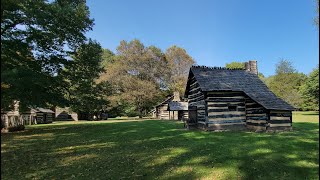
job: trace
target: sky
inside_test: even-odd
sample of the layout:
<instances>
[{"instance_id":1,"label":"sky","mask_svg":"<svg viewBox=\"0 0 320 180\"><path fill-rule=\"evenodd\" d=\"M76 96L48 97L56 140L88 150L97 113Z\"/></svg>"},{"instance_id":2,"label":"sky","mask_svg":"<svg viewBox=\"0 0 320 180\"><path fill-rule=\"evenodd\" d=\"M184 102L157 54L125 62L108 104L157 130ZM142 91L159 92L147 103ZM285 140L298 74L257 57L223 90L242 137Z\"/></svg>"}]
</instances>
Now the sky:
<instances>
[{"instance_id":1,"label":"sky","mask_svg":"<svg viewBox=\"0 0 320 180\"><path fill-rule=\"evenodd\" d=\"M276 64L282 59L286 59L292 62L294 67L300 72L307 74L319 65L319 29L314 25L313 20L317 14L315 0L87 0L91 18L95 20L93 30L87 33L87 37L94 39L101 44L103 48L109 49L115 52L121 40L130 41L137 38L146 46L155 45L164 51L170 47L176 45L185 49L198 65L215 66L222 66L233 61L244 62L251 60L257 60L258 70L266 76L274 75Z\"/></svg>"}]
</instances>

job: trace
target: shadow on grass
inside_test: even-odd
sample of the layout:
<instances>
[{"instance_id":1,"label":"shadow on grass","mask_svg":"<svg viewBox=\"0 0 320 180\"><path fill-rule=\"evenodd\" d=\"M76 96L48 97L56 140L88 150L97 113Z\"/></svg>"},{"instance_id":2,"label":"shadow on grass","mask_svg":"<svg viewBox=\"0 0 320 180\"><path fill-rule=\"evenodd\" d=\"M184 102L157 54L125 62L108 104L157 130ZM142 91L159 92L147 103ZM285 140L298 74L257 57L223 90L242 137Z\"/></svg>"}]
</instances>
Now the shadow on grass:
<instances>
[{"instance_id":1,"label":"shadow on grass","mask_svg":"<svg viewBox=\"0 0 320 180\"><path fill-rule=\"evenodd\" d=\"M24 132L7 134L1 137L1 163L2 167L1 172L3 179L35 178L40 179L134 179L197 179L201 178L218 179L318 179L318 173L319 125L314 123L293 123L294 130L290 132L274 133L232 132L216 132L190 131L184 130L182 123L173 121L148 120L131 122L122 122L106 123L61 124L31 127Z\"/></svg>"}]
</instances>

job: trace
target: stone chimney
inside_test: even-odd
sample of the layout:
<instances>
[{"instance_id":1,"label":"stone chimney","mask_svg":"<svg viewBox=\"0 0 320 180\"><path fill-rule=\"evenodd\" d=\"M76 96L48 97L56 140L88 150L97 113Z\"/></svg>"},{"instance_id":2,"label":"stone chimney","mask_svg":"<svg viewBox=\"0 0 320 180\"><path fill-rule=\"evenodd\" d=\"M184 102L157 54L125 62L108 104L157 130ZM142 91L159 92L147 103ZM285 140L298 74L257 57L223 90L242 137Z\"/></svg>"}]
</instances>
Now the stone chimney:
<instances>
[{"instance_id":1,"label":"stone chimney","mask_svg":"<svg viewBox=\"0 0 320 180\"><path fill-rule=\"evenodd\" d=\"M179 92L177 91L175 91L174 94L173 100L171 101L181 101Z\"/></svg>"},{"instance_id":2,"label":"stone chimney","mask_svg":"<svg viewBox=\"0 0 320 180\"><path fill-rule=\"evenodd\" d=\"M250 62L245 62L245 70L251 73L258 75L257 61L253 60L248 61Z\"/></svg>"}]
</instances>

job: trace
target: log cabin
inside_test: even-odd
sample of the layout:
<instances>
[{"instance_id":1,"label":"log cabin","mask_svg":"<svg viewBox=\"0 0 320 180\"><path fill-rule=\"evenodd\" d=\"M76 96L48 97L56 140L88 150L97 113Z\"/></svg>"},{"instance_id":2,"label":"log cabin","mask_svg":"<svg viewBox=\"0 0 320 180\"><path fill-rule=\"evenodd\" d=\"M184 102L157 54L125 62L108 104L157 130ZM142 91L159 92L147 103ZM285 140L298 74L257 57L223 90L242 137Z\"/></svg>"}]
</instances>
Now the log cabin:
<instances>
[{"instance_id":1,"label":"log cabin","mask_svg":"<svg viewBox=\"0 0 320 180\"><path fill-rule=\"evenodd\" d=\"M51 109L39 108L34 108L36 109L31 109L31 111L35 113L36 117L35 115L36 123L39 124L43 124L52 123L54 118L54 111L50 110Z\"/></svg>"},{"instance_id":2,"label":"log cabin","mask_svg":"<svg viewBox=\"0 0 320 180\"><path fill-rule=\"evenodd\" d=\"M248 129L258 131L292 130L292 111L296 109L270 91L266 85L258 78L257 61L250 61L245 63L245 69L230 69L219 67L191 66L188 77L185 95L188 100L189 118L186 124L206 130L238 130Z\"/></svg>"},{"instance_id":3,"label":"log cabin","mask_svg":"<svg viewBox=\"0 0 320 180\"><path fill-rule=\"evenodd\" d=\"M188 118L188 103L186 102L181 101L179 92L174 92L173 95L171 95L167 96L165 100L155 107L155 109L151 112L153 112L153 116L158 119L175 120L183 120L187 118Z\"/></svg>"}]
</instances>

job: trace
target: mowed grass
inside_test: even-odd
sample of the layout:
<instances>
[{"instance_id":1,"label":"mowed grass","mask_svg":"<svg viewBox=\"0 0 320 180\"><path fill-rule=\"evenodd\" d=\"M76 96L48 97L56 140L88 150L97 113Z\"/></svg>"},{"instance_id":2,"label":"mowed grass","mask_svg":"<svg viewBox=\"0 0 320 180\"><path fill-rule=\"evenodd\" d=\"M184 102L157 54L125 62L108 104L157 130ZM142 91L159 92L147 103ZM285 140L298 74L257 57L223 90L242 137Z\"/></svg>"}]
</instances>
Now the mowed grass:
<instances>
[{"instance_id":1,"label":"mowed grass","mask_svg":"<svg viewBox=\"0 0 320 180\"><path fill-rule=\"evenodd\" d=\"M319 179L318 173L319 161L319 118L317 112L294 112L293 123L294 130L290 132L272 133L237 132L207 132L196 130L184 130L182 122L153 120L112 120L93 122L86 121L78 122L58 122L53 124L28 126L25 131L5 134L1 134L1 179L8 179L229 179Z\"/></svg>"}]
</instances>

